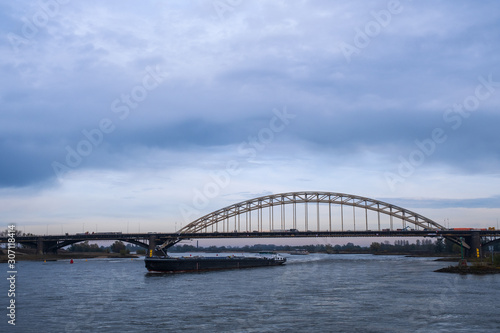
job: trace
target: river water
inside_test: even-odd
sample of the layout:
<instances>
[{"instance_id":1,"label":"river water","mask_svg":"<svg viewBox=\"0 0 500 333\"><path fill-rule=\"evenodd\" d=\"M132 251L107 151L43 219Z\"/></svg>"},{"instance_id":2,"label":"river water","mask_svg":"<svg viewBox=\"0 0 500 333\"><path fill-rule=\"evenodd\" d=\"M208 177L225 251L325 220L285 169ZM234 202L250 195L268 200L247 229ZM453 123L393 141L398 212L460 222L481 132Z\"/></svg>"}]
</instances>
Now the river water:
<instances>
[{"instance_id":1,"label":"river water","mask_svg":"<svg viewBox=\"0 0 500 333\"><path fill-rule=\"evenodd\" d=\"M464 276L432 272L449 264L436 261L431 258L408 258L400 256L345 255L310 254L305 256L287 256L288 262L285 266L173 275L147 273L142 259L96 259L49 262L19 262L17 266L16 295L16 327L8 325L5 309L0 327L0 332L431 332L500 332L500 275ZM0 284L1 308L6 309L9 300L6 295L9 288L5 277ZM7 264L0 264L0 268L7 277Z\"/></svg>"}]
</instances>

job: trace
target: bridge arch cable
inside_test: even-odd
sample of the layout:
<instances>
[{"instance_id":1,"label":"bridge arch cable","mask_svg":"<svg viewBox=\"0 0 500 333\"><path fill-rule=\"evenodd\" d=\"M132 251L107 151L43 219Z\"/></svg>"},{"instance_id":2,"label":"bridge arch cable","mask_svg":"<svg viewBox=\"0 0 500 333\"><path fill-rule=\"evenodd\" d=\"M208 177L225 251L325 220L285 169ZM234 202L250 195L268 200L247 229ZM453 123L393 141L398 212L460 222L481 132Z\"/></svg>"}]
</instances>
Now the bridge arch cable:
<instances>
[{"instance_id":1,"label":"bridge arch cable","mask_svg":"<svg viewBox=\"0 0 500 333\"><path fill-rule=\"evenodd\" d=\"M401 207L382 201L360 196L342 193L305 191L303 192L294 192L274 194L255 198L233 204L210 213L199 218L178 230L178 234L189 234L202 232L211 228L221 222L229 224L229 219L234 218L234 224L239 226L239 220L240 216L246 216L253 211L261 210L260 216L262 216L262 208L269 208L271 217L272 212L276 206L280 206L283 214L285 205L293 205L293 216L295 225L296 204L305 204L306 220L307 216L308 205L312 203L320 204L329 204L330 211L332 205L348 206L353 206L353 214L355 208L360 208L365 209L365 216L367 220L367 210L377 212L378 216L378 224L380 229L380 214L384 214L391 217L391 230L392 228L392 218L402 219L403 224L408 223L412 224L426 230L445 230L445 227L430 219L417 213ZM262 228L262 218L258 219L256 224ZM283 226L283 220L277 224ZM341 217L343 221L343 211Z\"/></svg>"}]
</instances>

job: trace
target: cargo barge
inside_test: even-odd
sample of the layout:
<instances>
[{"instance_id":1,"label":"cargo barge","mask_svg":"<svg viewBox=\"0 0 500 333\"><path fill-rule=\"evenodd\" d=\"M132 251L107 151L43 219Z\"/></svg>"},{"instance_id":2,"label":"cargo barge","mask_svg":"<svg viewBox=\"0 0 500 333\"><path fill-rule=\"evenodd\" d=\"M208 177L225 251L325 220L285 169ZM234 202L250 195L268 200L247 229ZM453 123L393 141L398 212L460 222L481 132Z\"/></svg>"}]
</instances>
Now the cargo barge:
<instances>
[{"instance_id":1,"label":"cargo barge","mask_svg":"<svg viewBox=\"0 0 500 333\"><path fill-rule=\"evenodd\" d=\"M148 271L153 272L172 273L191 272L210 271L215 270L236 269L267 266L274 266L283 265L287 259L279 255L252 257L238 256L207 257L198 256L182 257L173 257L169 256L161 257L145 257L145 265Z\"/></svg>"}]
</instances>

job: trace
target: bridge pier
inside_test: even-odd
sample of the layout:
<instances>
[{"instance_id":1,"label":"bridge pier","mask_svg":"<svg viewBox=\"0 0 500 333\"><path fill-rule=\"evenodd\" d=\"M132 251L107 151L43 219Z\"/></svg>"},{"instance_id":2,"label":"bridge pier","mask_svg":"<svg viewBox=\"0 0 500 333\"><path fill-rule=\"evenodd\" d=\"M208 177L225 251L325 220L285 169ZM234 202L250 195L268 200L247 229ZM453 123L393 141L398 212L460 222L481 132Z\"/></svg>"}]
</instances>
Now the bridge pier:
<instances>
[{"instance_id":1,"label":"bridge pier","mask_svg":"<svg viewBox=\"0 0 500 333\"><path fill-rule=\"evenodd\" d=\"M470 258L474 258L478 257L478 253L480 257L483 255L482 248L480 233L476 231L471 233L471 236L465 237L465 242L470 245L470 250L469 248L466 252L466 256Z\"/></svg>"},{"instance_id":2,"label":"bridge pier","mask_svg":"<svg viewBox=\"0 0 500 333\"><path fill-rule=\"evenodd\" d=\"M43 238L38 238L37 241L37 249L36 253L39 255L45 254L44 253L44 243Z\"/></svg>"},{"instance_id":3,"label":"bridge pier","mask_svg":"<svg viewBox=\"0 0 500 333\"><path fill-rule=\"evenodd\" d=\"M148 251L146 255L147 257L151 257L155 255L156 253L156 249L155 249L158 244L157 243L157 237L154 235L150 235L149 238L149 242Z\"/></svg>"},{"instance_id":4,"label":"bridge pier","mask_svg":"<svg viewBox=\"0 0 500 333\"><path fill-rule=\"evenodd\" d=\"M57 249L55 246L57 245L57 241L47 241L42 237L41 237L37 239L37 249L36 253L39 255L42 255L48 253L49 250L52 246L52 248L51 252L55 254L57 253Z\"/></svg>"}]
</instances>

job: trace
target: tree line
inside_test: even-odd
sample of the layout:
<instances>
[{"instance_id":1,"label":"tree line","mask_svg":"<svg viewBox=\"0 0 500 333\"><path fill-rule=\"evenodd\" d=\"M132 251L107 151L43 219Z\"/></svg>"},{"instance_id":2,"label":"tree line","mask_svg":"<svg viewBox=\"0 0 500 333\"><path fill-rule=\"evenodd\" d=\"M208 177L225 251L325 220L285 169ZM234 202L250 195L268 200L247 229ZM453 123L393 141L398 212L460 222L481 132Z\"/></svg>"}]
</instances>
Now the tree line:
<instances>
[{"instance_id":1,"label":"tree line","mask_svg":"<svg viewBox=\"0 0 500 333\"><path fill-rule=\"evenodd\" d=\"M370 246L364 246L356 245L350 242L343 245L317 244L292 246L288 245L261 244L238 246L214 246L200 247L188 244L176 245L168 249L168 252L177 253L200 252L212 253L227 252L261 252L265 251L284 252L288 252L298 250L303 250L312 253L374 253L378 254L387 253L442 254L460 254L461 250L460 246L446 239L424 239L411 243L407 240L395 240L392 244L388 241L380 242L372 242ZM146 249L132 244L125 244L121 241L116 241L110 246L99 246L96 244L90 244L87 241L71 245L67 250L71 252L100 252L128 254L132 252L139 254L146 254ZM500 244L496 244L494 251L500 251Z\"/></svg>"},{"instance_id":2,"label":"tree line","mask_svg":"<svg viewBox=\"0 0 500 333\"><path fill-rule=\"evenodd\" d=\"M297 250L303 250L312 253L406 253L460 253L460 247L450 241L439 239L433 241L429 239L419 240L412 244L407 240L395 240L392 244L388 241L380 242L374 242L369 246L362 246L349 243L342 245L319 244L309 245L298 245L294 246L284 245L262 244L239 246L220 246L198 247L186 244L181 245L177 245L169 249L169 252L257 252L266 251L287 252Z\"/></svg>"},{"instance_id":3,"label":"tree line","mask_svg":"<svg viewBox=\"0 0 500 333\"><path fill-rule=\"evenodd\" d=\"M130 254L131 252L135 252L138 254L144 254L147 252L144 248L131 244L125 244L121 241L116 241L110 246L104 247L106 246L99 246L96 244L91 244L87 241L79 243L73 244L67 249L70 252L96 252L111 253Z\"/></svg>"}]
</instances>

